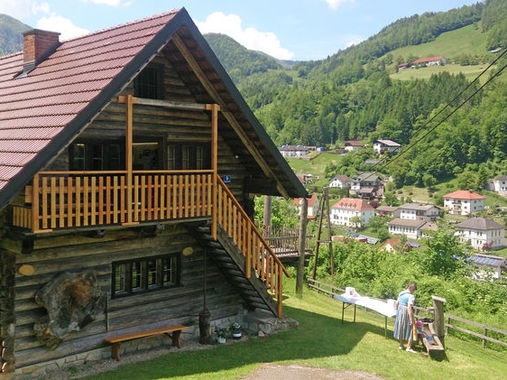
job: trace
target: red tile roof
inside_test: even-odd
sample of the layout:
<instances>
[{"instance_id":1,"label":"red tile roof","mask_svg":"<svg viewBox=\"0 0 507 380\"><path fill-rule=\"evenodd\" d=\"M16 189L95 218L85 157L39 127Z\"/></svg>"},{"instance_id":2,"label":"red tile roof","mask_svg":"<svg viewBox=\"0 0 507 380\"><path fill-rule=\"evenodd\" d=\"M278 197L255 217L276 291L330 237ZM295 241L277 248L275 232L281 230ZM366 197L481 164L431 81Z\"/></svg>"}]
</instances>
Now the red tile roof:
<instances>
[{"instance_id":1,"label":"red tile roof","mask_svg":"<svg viewBox=\"0 0 507 380\"><path fill-rule=\"evenodd\" d=\"M314 206L317 199L317 194L313 193L309 199L308 197L308 207L312 207ZM295 198L293 201L293 205L296 206L300 206L302 201L302 198Z\"/></svg>"},{"instance_id":2,"label":"red tile roof","mask_svg":"<svg viewBox=\"0 0 507 380\"><path fill-rule=\"evenodd\" d=\"M443 196L443 198L466 199L464 200L481 199L485 199L486 197L468 190L460 190L448 194Z\"/></svg>"},{"instance_id":3,"label":"red tile roof","mask_svg":"<svg viewBox=\"0 0 507 380\"><path fill-rule=\"evenodd\" d=\"M15 78L23 70L23 56L22 52L0 57L0 191L4 188L18 173L44 149L84 110L141 51L180 10L174 10L167 13L107 29L62 43L52 54L25 77Z\"/></svg>"},{"instance_id":4,"label":"red tile roof","mask_svg":"<svg viewBox=\"0 0 507 380\"><path fill-rule=\"evenodd\" d=\"M333 205L332 208L348 209L352 210L361 211L374 210L374 208L366 201L362 199L350 198L342 198L341 200Z\"/></svg>"},{"instance_id":5,"label":"red tile roof","mask_svg":"<svg viewBox=\"0 0 507 380\"><path fill-rule=\"evenodd\" d=\"M360 141L356 140L349 140L345 142L345 146L353 146L362 147L363 145Z\"/></svg>"},{"instance_id":6,"label":"red tile roof","mask_svg":"<svg viewBox=\"0 0 507 380\"><path fill-rule=\"evenodd\" d=\"M410 63L415 64L424 63L438 61L439 61L445 58L442 56L433 56L435 57L431 57L421 58L417 59Z\"/></svg>"}]
</instances>

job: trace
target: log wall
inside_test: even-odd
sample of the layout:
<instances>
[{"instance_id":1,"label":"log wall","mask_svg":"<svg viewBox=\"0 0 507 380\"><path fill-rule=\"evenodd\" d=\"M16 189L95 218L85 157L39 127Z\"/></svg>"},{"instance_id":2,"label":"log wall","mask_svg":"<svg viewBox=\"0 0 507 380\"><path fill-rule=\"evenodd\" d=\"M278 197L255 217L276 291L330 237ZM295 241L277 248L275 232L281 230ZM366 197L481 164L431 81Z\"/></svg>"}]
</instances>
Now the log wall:
<instances>
[{"instance_id":1,"label":"log wall","mask_svg":"<svg viewBox=\"0 0 507 380\"><path fill-rule=\"evenodd\" d=\"M202 308L203 292L203 252L197 243L181 224L165 225L165 230L159 231L155 237L143 237L139 235L139 229L108 231L102 239L78 235L49 236L37 238L34 242L34 248L31 254L21 254L21 242L5 238L0 241L3 251L3 257L7 253L15 256L16 268L24 264L31 264L35 270L34 276L26 276L16 273L14 310L16 339L14 345L16 364L17 368L62 357L92 350L104 346L103 338L121 333L175 324L198 325L198 315ZM107 311L95 321L85 327L81 331L69 334L56 350L50 350L38 342L32 331L34 323L46 312L34 302L35 292L55 276L65 271L80 271L85 269L92 269L96 272L100 285L108 296ZM182 257L181 286L173 288L157 290L119 298L111 298L111 278L112 262L179 252L191 245L195 249L192 255ZM212 261L208 260L207 282L208 290L208 304L213 320L235 315L243 311L244 306L242 300L236 291L219 271Z\"/></svg>"},{"instance_id":2,"label":"log wall","mask_svg":"<svg viewBox=\"0 0 507 380\"><path fill-rule=\"evenodd\" d=\"M184 143L211 143L211 120L209 112L203 111L182 110L140 105L134 105L133 121L134 139L141 136L159 138L169 143L173 142ZM116 96L111 101L84 131L79 135L78 139L99 140L113 140L124 139L126 126L125 115L126 106L117 102ZM245 178L249 175L249 171L239 157L238 159L229 145L220 135L218 145L218 170L220 175L231 175L231 181L229 186L238 200L243 201L243 186ZM160 54L152 60L154 64L163 65L165 96L165 100L196 103L196 99L192 95L171 64ZM69 152L66 148L45 170L69 170ZM123 89L120 95L134 94L133 81ZM219 122L219 135L221 126Z\"/></svg>"}]
</instances>

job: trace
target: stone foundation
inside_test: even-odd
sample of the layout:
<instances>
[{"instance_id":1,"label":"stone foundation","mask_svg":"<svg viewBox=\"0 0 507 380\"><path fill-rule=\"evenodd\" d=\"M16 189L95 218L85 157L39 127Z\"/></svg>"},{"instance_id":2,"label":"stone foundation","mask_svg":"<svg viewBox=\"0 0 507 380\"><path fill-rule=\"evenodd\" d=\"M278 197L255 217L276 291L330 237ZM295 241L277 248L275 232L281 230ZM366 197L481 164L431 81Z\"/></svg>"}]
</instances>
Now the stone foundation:
<instances>
[{"instance_id":1,"label":"stone foundation","mask_svg":"<svg viewBox=\"0 0 507 380\"><path fill-rule=\"evenodd\" d=\"M229 327L232 323L236 322L240 323L245 333L255 336L270 335L278 332L296 328L299 322L289 318L278 319L269 313L255 311L230 317L215 320L211 322L211 328L212 336L215 336L215 328ZM111 349L109 345L104 347L82 353L69 356L16 369L15 374L15 379L31 379L35 377L46 377L51 378L51 373L64 370L73 367L89 364L93 362L111 360ZM177 349L172 349L170 336L162 335L155 336L128 341L121 344L121 356L127 358L131 354L138 353L161 348L169 348L175 353ZM190 327L181 334L182 350L191 345L197 345L199 338L199 327L196 325Z\"/></svg>"}]
</instances>

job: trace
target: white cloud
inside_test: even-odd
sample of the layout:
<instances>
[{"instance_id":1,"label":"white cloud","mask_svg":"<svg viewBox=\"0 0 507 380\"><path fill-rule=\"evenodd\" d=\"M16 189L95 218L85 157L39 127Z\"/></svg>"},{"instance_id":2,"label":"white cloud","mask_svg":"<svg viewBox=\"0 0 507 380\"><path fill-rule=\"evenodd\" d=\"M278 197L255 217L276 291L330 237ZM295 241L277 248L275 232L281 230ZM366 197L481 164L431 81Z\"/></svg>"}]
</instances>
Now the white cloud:
<instances>
[{"instance_id":1,"label":"white cloud","mask_svg":"<svg viewBox=\"0 0 507 380\"><path fill-rule=\"evenodd\" d=\"M66 40L81 36L89 33L89 31L83 28L81 28L73 24L71 20L64 17L53 14L47 17L45 16L39 19L36 25L38 29L53 31L61 33L60 40Z\"/></svg>"},{"instance_id":2,"label":"white cloud","mask_svg":"<svg viewBox=\"0 0 507 380\"><path fill-rule=\"evenodd\" d=\"M32 0L0 0L0 13L6 14L12 17L23 20L29 17L33 14L44 13L49 13L50 7L48 3L44 1L41 2Z\"/></svg>"},{"instance_id":3,"label":"white cloud","mask_svg":"<svg viewBox=\"0 0 507 380\"><path fill-rule=\"evenodd\" d=\"M46 2L42 2L38 3L34 2L32 5L32 13L34 14L43 13L48 14L50 11L50 7L48 3Z\"/></svg>"},{"instance_id":4,"label":"white cloud","mask_svg":"<svg viewBox=\"0 0 507 380\"><path fill-rule=\"evenodd\" d=\"M202 33L221 33L229 36L247 48L260 51L279 59L289 60L294 57L294 53L280 46L280 41L273 32L261 32L254 28L243 28L240 16L233 14L226 15L221 12L215 12L207 16L205 22L195 22Z\"/></svg>"},{"instance_id":5,"label":"white cloud","mask_svg":"<svg viewBox=\"0 0 507 380\"><path fill-rule=\"evenodd\" d=\"M115 7L120 5L121 4L121 0L81 0L84 2L90 2L96 4L101 4Z\"/></svg>"},{"instance_id":6,"label":"white cloud","mask_svg":"<svg viewBox=\"0 0 507 380\"><path fill-rule=\"evenodd\" d=\"M354 0L324 0L328 5L331 9L336 9L343 4L348 3L353 3L356 1Z\"/></svg>"}]
</instances>

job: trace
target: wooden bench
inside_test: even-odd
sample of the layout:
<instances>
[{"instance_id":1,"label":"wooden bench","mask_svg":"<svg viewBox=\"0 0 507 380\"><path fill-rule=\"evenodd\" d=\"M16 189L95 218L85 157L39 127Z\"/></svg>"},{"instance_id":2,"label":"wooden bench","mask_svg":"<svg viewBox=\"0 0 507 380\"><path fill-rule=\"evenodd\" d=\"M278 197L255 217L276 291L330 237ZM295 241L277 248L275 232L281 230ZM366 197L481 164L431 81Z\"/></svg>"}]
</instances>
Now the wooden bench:
<instances>
[{"instance_id":1,"label":"wooden bench","mask_svg":"<svg viewBox=\"0 0 507 380\"><path fill-rule=\"evenodd\" d=\"M182 331L189 328L187 327L189 326L180 325L176 326L173 326L162 328L121 335L108 338L104 339L106 342L111 344L111 354L114 359L120 361L120 344L123 342L136 339L157 335L166 334L171 337L173 346L180 348L181 347L180 340L180 336Z\"/></svg>"}]
</instances>

